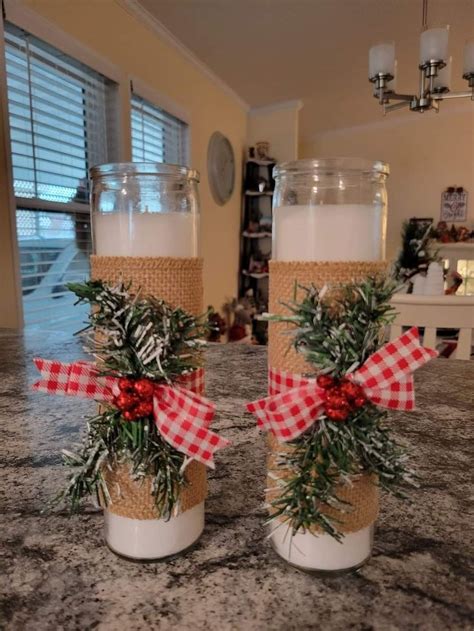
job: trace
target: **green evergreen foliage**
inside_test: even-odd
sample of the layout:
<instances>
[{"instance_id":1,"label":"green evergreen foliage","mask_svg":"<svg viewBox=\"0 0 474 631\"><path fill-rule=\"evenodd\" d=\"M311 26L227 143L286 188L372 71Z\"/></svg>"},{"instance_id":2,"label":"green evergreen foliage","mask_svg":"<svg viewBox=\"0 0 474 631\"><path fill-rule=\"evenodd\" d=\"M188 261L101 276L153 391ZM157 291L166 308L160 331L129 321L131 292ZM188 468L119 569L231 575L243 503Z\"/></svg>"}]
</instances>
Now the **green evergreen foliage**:
<instances>
[{"instance_id":1,"label":"green evergreen foliage","mask_svg":"<svg viewBox=\"0 0 474 631\"><path fill-rule=\"evenodd\" d=\"M287 444L291 446L291 450L282 450L278 453L275 476L278 480L279 496L271 502L271 514L268 521L279 520L289 524L293 532L318 527L338 540L342 540L343 535L338 529L337 521L325 514L325 508L332 507L344 512L353 508L337 496L338 484L346 482L361 474L371 474L381 488L400 497L404 496L403 487L414 484L414 473L408 468L406 452L393 438L386 424L387 413L368 401L363 407L352 411L345 421L333 421L323 413L307 432ZM291 323L291 344L314 368L314 376L324 374L340 379L356 370L382 345L381 333L392 318L392 310L388 302L396 287L394 282L376 277L335 288L300 288L304 293L303 300L286 305L291 313L287 316L269 316L272 320ZM279 471L286 474L281 478Z\"/></svg>"},{"instance_id":2,"label":"green evergreen foliage","mask_svg":"<svg viewBox=\"0 0 474 631\"><path fill-rule=\"evenodd\" d=\"M135 379L146 378L159 383L172 383L176 378L198 368L200 360L200 350L207 332L206 317L196 318L180 309L175 309L162 300L130 294L130 287L122 283L113 287L99 281L91 281L81 284L69 284L69 289L75 293L79 301L91 304L90 325L80 333L85 339L86 348L98 361L102 374ZM77 511L86 496L100 496L107 503L110 497L104 476L104 468L127 463L134 479L139 480L146 476L152 476L152 494L163 519L169 518L176 507L181 488L186 482L184 475L185 456L164 441L156 427L151 414L132 421L125 421L120 410L111 405L102 405L100 413L89 419L84 440L76 450L63 450L63 462L70 470L66 489L57 496L56 501L67 501L72 511Z\"/></svg>"}]
</instances>

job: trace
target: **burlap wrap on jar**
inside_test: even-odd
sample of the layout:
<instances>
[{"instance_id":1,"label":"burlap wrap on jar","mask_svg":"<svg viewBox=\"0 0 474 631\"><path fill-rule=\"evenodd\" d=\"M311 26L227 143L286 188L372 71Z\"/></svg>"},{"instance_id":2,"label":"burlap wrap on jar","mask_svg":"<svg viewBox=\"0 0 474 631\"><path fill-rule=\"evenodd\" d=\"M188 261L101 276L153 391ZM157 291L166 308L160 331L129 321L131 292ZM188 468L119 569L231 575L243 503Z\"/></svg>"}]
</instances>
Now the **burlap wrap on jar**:
<instances>
[{"instance_id":1,"label":"burlap wrap on jar","mask_svg":"<svg viewBox=\"0 0 474 631\"><path fill-rule=\"evenodd\" d=\"M114 283L122 281L126 283L131 282L133 291L140 288L143 296L149 295L161 299L194 315L198 316L203 313L203 262L202 258L105 256L91 255L91 278Z\"/></svg>"},{"instance_id":2,"label":"burlap wrap on jar","mask_svg":"<svg viewBox=\"0 0 474 631\"><path fill-rule=\"evenodd\" d=\"M199 258L157 257L132 257L91 255L90 259L91 265L91 279L110 283L131 282L131 291L141 291L142 296L151 296L164 300L173 306L181 308L196 316L203 314L203 260ZM121 516L142 520L160 518L160 512L151 493L152 477L146 477L142 480L132 480L127 465L104 467L103 472L111 500L107 506L108 511ZM183 513L204 501L207 495L206 466L193 460L186 468L185 473L187 484L181 491L175 514ZM101 505L105 507L105 500L101 497Z\"/></svg>"},{"instance_id":3,"label":"burlap wrap on jar","mask_svg":"<svg viewBox=\"0 0 474 631\"><path fill-rule=\"evenodd\" d=\"M269 310L270 314L289 315L288 309L284 305L294 300L299 301L303 296L301 290L295 289L297 285L308 287L312 284L320 288L325 284L333 286L361 280L368 276L386 273L387 267L386 262L350 262L270 261L269 298ZM370 525L377 519L379 508L379 490L369 475L362 475L354 478L351 484L340 485L336 490L337 496L353 505L351 512L342 512L327 506L322 509L325 514L338 520L337 529L344 533L356 532ZM293 348L289 348L291 338L285 332L292 328L290 324L275 322L269 322L268 367L298 374L314 374L314 367L306 362ZM267 504L278 497L278 480L283 480L292 475L290 470L275 466L279 455L291 450L291 446L277 442L273 436L269 436L268 442L270 449L268 460L268 469L271 474L267 479Z\"/></svg>"}]
</instances>

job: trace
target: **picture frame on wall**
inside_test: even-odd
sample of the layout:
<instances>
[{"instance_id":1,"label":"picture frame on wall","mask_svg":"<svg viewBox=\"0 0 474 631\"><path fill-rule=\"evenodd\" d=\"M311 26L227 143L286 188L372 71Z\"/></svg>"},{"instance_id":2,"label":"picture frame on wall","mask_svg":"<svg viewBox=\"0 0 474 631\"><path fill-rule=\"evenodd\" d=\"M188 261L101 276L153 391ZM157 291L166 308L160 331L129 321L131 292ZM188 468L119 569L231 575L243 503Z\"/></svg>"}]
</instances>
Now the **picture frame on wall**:
<instances>
[{"instance_id":1,"label":"picture frame on wall","mask_svg":"<svg viewBox=\"0 0 474 631\"><path fill-rule=\"evenodd\" d=\"M441 200L440 220L448 223L461 222L465 222L467 219L467 212L468 192L462 187L449 187L442 193Z\"/></svg>"},{"instance_id":2,"label":"picture frame on wall","mask_svg":"<svg viewBox=\"0 0 474 631\"><path fill-rule=\"evenodd\" d=\"M421 233L421 231L425 232L429 230L433 224L433 220L434 221L432 217L413 217L409 220L411 224L416 224L420 231Z\"/></svg>"}]
</instances>

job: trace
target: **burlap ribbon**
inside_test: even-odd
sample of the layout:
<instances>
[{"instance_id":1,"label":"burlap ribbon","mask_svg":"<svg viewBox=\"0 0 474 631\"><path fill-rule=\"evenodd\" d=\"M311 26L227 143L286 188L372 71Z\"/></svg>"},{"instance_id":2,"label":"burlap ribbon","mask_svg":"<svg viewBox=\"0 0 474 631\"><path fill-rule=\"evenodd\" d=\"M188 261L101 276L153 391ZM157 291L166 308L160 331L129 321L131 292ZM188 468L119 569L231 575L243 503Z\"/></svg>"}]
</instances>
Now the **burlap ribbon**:
<instances>
[{"instance_id":1,"label":"burlap ribbon","mask_svg":"<svg viewBox=\"0 0 474 631\"><path fill-rule=\"evenodd\" d=\"M152 476L147 476L142 480L134 480L130 474L130 469L128 465L123 464L119 465L103 467L102 473L110 496L110 502L107 507L103 497L100 498L102 506L107 508L110 512L122 516L142 520L160 518L160 512L151 493L152 487ZM179 495L179 500L175 513L180 514L192 508L205 500L207 493L207 482L205 466L193 460L187 467L185 471L186 484Z\"/></svg>"},{"instance_id":2,"label":"burlap ribbon","mask_svg":"<svg viewBox=\"0 0 474 631\"><path fill-rule=\"evenodd\" d=\"M307 287L313 284L321 288L324 284L337 285L362 280L368 276L386 273L387 267L386 262L342 262L270 261L269 302L269 310L271 314L288 315L288 311L284 304L302 298L302 292L294 289L296 284ZM321 510L330 517L338 520L337 527L340 532L347 533L355 532L370 525L376 520L379 509L379 490L369 475L362 475L354 478L351 483L338 485L335 490L338 497L351 504L353 508L350 512L342 512L329 506L322 506ZM289 349L290 338L285 332L292 326L285 323L270 322L269 327L269 367L300 374L313 373L314 367L305 362L302 356L293 349ZM268 441L270 452L268 459L268 469L271 474L267 479L267 493L266 497L268 504L279 496L278 482L292 475L292 471L277 465L278 455L291 450L291 446L280 444L270 435ZM313 532L319 532L314 527Z\"/></svg>"},{"instance_id":3,"label":"burlap ribbon","mask_svg":"<svg viewBox=\"0 0 474 631\"><path fill-rule=\"evenodd\" d=\"M201 315L203 311L203 260L198 258L158 257L136 257L102 256L92 255L90 259L91 265L91 278L115 283L121 280L132 283L132 290L140 288L143 295L149 295L164 300L175 307L179 307L194 315Z\"/></svg>"},{"instance_id":4,"label":"burlap ribbon","mask_svg":"<svg viewBox=\"0 0 474 631\"><path fill-rule=\"evenodd\" d=\"M164 300L175 307L179 307L196 316L203 314L203 260L198 258L158 257L136 257L102 256L93 255L90 260L91 264L91 278L113 283L121 281L132 283L132 291L140 288L143 296L149 295ZM152 519L160 517L160 512L151 493L152 476L148 476L139 481L133 480L126 465L103 468L103 474L112 500L107 507L109 511L119 515L135 519ZM177 515L204 501L207 495L207 484L206 469L204 465L193 461L187 467L185 473L187 484L181 491L177 507ZM100 502L104 507L104 501L102 497Z\"/></svg>"}]
</instances>

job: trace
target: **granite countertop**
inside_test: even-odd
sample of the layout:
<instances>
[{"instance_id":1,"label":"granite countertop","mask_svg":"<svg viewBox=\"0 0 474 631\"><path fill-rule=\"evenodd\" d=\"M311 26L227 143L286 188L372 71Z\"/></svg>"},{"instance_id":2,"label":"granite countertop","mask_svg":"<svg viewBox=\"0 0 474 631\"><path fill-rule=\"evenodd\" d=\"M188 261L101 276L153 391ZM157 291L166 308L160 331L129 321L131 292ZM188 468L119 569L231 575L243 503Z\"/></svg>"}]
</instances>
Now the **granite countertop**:
<instances>
[{"instance_id":1,"label":"granite countertop","mask_svg":"<svg viewBox=\"0 0 474 631\"><path fill-rule=\"evenodd\" d=\"M472 415L474 363L436 360L416 373L418 410L411 415L397 414L393 421L397 434L411 446L422 481L420 490L412 492L413 504L384 497L376 532L373 558L357 574L322 579L286 566L273 552L265 537L263 499L265 480L265 444L242 404L265 393L266 354L264 348L239 345L213 345L208 351L208 395L217 403L219 418L215 427L233 441L231 447L218 454L216 471L211 473L205 532L194 550L169 562L138 564L115 556L102 542L102 514L92 507L71 518L64 512L41 514L46 502L64 483L65 471L60 464L60 450L78 439L86 415L94 411L94 402L38 394L27 389L35 377L31 359L36 355L70 361L80 357L80 345L72 338L49 335L25 338L7 334L1 335L0 455L0 628L11 630L137 629L278 630L405 630L472 629L474 625L472 586L474 575L472 523L472 442L474 431Z\"/></svg>"}]
</instances>

